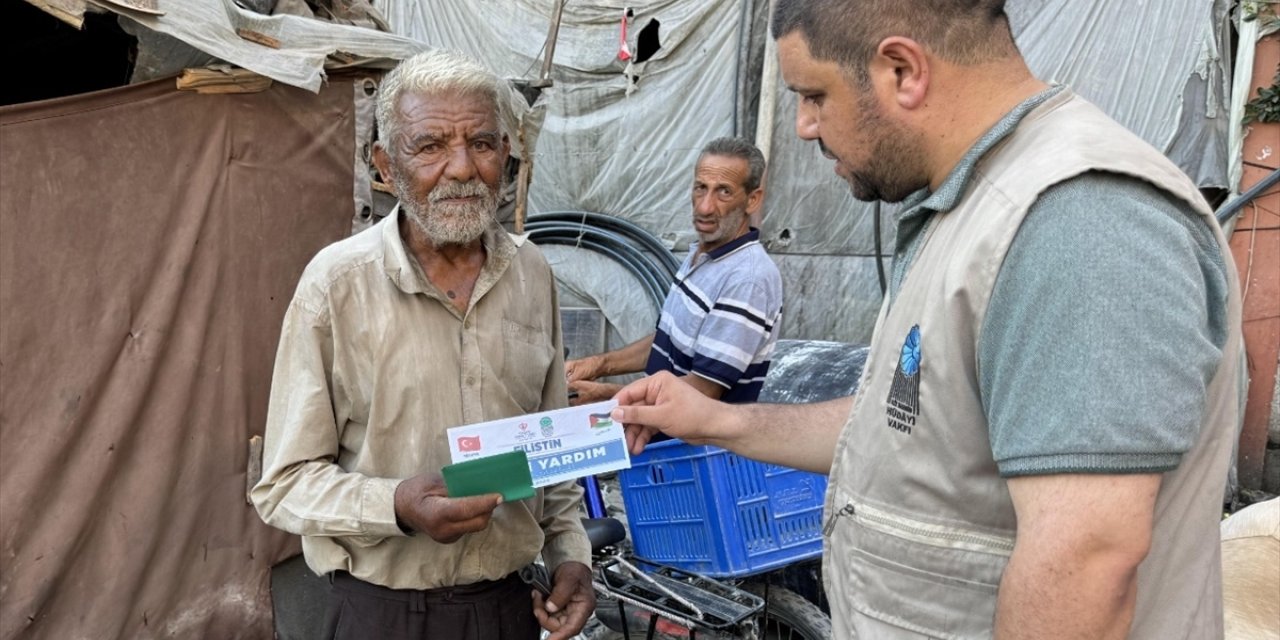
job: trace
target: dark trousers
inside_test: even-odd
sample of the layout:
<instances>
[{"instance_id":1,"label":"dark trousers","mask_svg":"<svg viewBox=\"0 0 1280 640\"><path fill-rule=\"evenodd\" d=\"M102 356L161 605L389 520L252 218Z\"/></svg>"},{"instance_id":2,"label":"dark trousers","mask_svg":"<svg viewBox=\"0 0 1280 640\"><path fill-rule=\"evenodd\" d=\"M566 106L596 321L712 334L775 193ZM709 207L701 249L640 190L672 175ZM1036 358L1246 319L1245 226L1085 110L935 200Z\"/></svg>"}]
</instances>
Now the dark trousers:
<instances>
[{"instance_id":1,"label":"dark trousers","mask_svg":"<svg viewBox=\"0 0 1280 640\"><path fill-rule=\"evenodd\" d=\"M324 639L353 640L539 640L540 628L532 611L531 588L515 574L500 580L428 590L396 590L365 582L341 571L331 574L331 588L326 614Z\"/></svg>"}]
</instances>

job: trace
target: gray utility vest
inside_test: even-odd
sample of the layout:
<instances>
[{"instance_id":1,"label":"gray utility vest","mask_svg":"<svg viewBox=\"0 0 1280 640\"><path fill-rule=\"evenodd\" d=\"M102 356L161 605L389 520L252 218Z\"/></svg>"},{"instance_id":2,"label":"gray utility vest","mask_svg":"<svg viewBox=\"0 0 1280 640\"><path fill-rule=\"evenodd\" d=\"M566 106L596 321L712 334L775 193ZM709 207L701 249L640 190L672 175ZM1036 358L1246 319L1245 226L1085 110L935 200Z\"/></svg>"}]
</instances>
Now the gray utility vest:
<instances>
[{"instance_id":1,"label":"gray utility vest","mask_svg":"<svg viewBox=\"0 0 1280 640\"><path fill-rule=\"evenodd\" d=\"M837 638L986 638L992 636L997 589L1015 541L1016 519L1008 489L993 460L979 386L978 342L985 312L1004 257L1031 204L1050 186L1093 169L1142 178L1184 201L1211 222L1229 273L1229 332L1222 359L1212 381L1198 439L1176 470L1165 473L1156 501L1152 548L1138 571L1138 596L1132 639L1220 638L1223 632L1218 522L1239 411L1241 336L1240 292L1226 241L1195 186L1174 164L1089 103L1065 90L1030 112L1015 130L981 159L966 197L953 211L937 214L896 298L882 308L854 408L838 442L826 502L825 576Z\"/></svg>"}]
</instances>

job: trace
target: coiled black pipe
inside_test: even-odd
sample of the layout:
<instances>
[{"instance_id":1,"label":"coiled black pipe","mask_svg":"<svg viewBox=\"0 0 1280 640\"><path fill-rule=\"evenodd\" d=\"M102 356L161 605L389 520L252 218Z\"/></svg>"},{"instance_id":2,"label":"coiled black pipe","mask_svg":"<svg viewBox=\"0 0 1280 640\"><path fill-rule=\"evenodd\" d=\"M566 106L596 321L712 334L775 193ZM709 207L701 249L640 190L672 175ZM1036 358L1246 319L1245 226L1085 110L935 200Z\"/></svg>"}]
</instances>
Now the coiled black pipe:
<instances>
[{"instance_id":1,"label":"coiled black pipe","mask_svg":"<svg viewBox=\"0 0 1280 640\"><path fill-rule=\"evenodd\" d=\"M665 300L667 289L674 280L678 265L670 251L648 232L628 221L598 213L561 211L532 216L526 221L525 229L532 241L542 244L582 247L608 257L621 265L638 280L657 308L661 308Z\"/></svg>"},{"instance_id":2,"label":"coiled black pipe","mask_svg":"<svg viewBox=\"0 0 1280 640\"><path fill-rule=\"evenodd\" d=\"M582 229L553 225L539 226L532 228L526 224L526 230L530 239L537 244L570 246L579 247L601 254L617 262L638 279L657 307L660 308L665 297L665 288L643 263L644 257L619 237L611 233L593 229Z\"/></svg>"},{"instance_id":3,"label":"coiled black pipe","mask_svg":"<svg viewBox=\"0 0 1280 640\"><path fill-rule=\"evenodd\" d=\"M670 250L648 231L630 221L617 217L599 213L576 211L551 211L532 216L526 222L535 223L545 221L587 225L615 232L625 237L650 254L666 273L666 282L673 281L679 268L679 263Z\"/></svg>"}]
</instances>

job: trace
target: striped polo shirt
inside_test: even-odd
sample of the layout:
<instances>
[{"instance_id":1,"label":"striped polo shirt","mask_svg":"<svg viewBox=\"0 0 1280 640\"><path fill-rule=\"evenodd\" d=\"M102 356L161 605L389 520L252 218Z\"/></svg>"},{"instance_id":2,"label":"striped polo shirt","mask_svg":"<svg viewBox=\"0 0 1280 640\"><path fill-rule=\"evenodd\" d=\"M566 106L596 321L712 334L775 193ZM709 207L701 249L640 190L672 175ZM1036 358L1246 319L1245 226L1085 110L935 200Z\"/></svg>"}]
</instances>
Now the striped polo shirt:
<instances>
[{"instance_id":1,"label":"striped polo shirt","mask_svg":"<svg viewBox=\"0 0 1280 640\"><path fill-rule=\"evenodd\" d=\"M681 267L661 311L645 374L666 370L678 375L695 374L723 386L722 401L739 403L756 401L767 373L779 330L782 302L782 285L779 271L760 243L758 230L753 228L748 233L708 253L699 253L695 242Z\"/></svg>"}]
</instances>

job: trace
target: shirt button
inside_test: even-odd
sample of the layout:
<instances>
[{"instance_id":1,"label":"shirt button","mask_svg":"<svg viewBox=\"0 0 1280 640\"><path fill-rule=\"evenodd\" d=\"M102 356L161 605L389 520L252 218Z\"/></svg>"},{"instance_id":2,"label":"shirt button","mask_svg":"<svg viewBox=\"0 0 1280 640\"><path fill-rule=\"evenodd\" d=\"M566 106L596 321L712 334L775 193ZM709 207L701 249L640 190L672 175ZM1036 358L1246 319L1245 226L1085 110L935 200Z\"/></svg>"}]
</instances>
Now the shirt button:
<instances>
[{"instance_id":1,"label":"shirt button","mask_svg":"<svg viewBox=\"0 0 1280 640\"><path fill-rule=\"evenodd\" d=\"M475 378L471 376L467 376L465 380L465 384L470 387L475 386L476 382Z\"/></svg>"}]
</instances>

